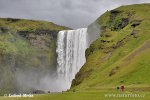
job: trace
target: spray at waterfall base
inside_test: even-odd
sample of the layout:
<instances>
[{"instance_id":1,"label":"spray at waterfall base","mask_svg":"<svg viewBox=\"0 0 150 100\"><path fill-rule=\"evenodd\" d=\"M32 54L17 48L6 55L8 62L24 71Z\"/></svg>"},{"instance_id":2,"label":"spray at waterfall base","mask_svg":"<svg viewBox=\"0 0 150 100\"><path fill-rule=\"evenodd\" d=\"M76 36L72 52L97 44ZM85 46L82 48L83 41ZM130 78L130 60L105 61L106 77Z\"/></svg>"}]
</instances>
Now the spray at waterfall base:
<instances>
[{"instance_id":1,"label":"spray at waterfall base","mask_svg":"<svg viewBox=\"0 0 150 100\"><path fill-rule=\"evenodd\" d=\"M58 32L56 45L57 45L56 51L57 55L57 66L55 70L48 69L44 69L43 71L39 69L33 70L29 69L25 71L25 70L19 71L21 70L16 71L15 74L16 80L18 85L17 85L20 90L19 89L19 93L29 93L35 90L40 90L46 93L49 91L52 92L58 92L65 91L69 89L70 89L72 81L77 73L84 64L86 62L85 55L85 51L89 46L99 35L96 34L99 33L98 26L94 24L87 28L83 28L75 30L66 30Z\"/></svg>"}]
</instances>

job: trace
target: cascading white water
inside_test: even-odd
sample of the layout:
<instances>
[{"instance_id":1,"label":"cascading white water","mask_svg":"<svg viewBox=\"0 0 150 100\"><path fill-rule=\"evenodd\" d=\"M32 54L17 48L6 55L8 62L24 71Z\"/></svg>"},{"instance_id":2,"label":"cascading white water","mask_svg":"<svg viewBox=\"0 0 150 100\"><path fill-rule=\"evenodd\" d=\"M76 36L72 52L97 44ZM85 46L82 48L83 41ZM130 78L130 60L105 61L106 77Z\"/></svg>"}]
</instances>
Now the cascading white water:
<instances>
[{"instance_id":1,"label":"cascading white water","mask_svg":"<svg viewBox=\"0 0 150 100\"><path fill-rule=\"evenodd\" d=\"M87 47L87 28L82 28L80 29L74 30L70 30L60 31L58 34L57 43L57 47L56 51L58 55L57 60L58 65L57 66L57 71L58 77L64 80L65 81L64 84L66 84L66 90L70 88L72 80L74 79L76 74L84 64L86 60L85 57L85 51Z\"/></svg>"}]
</instances>

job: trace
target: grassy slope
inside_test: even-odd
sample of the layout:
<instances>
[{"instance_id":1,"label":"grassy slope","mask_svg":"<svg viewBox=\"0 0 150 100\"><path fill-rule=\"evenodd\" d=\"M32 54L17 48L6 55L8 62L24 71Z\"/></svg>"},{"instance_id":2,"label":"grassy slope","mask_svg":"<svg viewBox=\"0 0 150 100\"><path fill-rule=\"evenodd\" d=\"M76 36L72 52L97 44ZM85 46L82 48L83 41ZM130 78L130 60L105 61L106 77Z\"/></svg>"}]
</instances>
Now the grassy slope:
<instances>
[{"instance_id":1,"label":"grassy slope","mask_svg":"<svg viewBox=\"0 0 150 100\"><path fill-rule=\"evenodd\" d=\"M20 19L5 18L0 18L0 26L6 27L20 31L26 30L24 31L30 30L28 31L33 31L37 29L50 30L58 30L56 31L68 29L67 27L57 25L51 22L41 21L32 20Z\"/></svg>"},{"instance_id":2,"label":"grassy slope","mask_svg":"<svg viewBox=\"0 0 150 100\"><path fill-rule=\"evenodd\" d=\"M56 31L58 32L60 30L69 29L66 27L57 25L51 22L41 21L30 20L20 19L4 18L0 18L0 52L1 56L3 54L5 55L10 53L11 54L17 54L15 53L26 54L28 52L29 54L30 50L29 49L27 49L31 47L28 42L29 42L28 39L24 39L24 37L20 37L17 32L26 32L26 34L29 34L30 32L31 36L29 37L33 38L31 37L35 38L36 38L36 36L34 37L35 33L35 31L40 30ZM48 34L47 36L43 36L46 42L50 42L50 43L52 47L49 49L54 48L53 43L54 42L56 42L56 38L49 37ZM16 39L16 42L13 42L13 39ZM33 37L32 35L33 33Z\"/></svg>"},{"instance_id":3,"label":"grassy slope","mask_svg":"<svg viewBox=\"0 0 150 100\"><path fill-rule=\"evenodd\" d=\"M150 4L143 4L141 5L135 5L123 6L116 9L110 12L107 12L99 18L98 17L97 21L101 26L102 29L101 38L97 39L90 47L86 52L87 56L87 61L83 67L77 75L75 80L73 81L72 90L73 88L80 91L82 90L91 89L98 89L105 88L114 87L114 88L119 85L124 85L127 87L147 87L146 91L150 91L150 78L149 80L150 72L150 44L150 16L149 18L150 12ZM123 22L122 19L125 19L126 17L129 21L124 27L120 27ZM140 21L140 24L134 27L131 25L139 23ZM116 11L119 13L115 14L114 15L114 11ZM145 89L138 89L142 91Z\"/></svg>"},{"instance_id":4,"label":"grassy slope","mask_svg":"<svg viewBox=\"0 0 150 100\"><path fill-rule=\"evenodd\" d=\"M56 46L57 32L60 30L68 29L67 27L61 26L55 24L50 22L40 21L28 20L20 19L4 18L0 18L0 94L6 93L10 93L10 91L13 91L18 89L14 89L16 84L14 81L14 74L17 68L18 69L23 71L26 70L35 70L46 71L52 68L54 69L56 62L56 55L55 50L56 52ZM47 30L43 33L39 34L35 33L40 30ZM19 32L24 34L28 36L20 35L19 36Z\"/></svg>"}]
</instances>

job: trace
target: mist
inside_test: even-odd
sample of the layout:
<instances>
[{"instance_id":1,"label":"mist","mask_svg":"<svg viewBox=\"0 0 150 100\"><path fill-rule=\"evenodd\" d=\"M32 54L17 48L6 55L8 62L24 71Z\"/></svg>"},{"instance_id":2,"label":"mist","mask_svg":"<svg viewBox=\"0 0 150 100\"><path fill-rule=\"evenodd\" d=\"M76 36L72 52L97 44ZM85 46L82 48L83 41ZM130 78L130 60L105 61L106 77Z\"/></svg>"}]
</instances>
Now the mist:
<instances>
[{"instance_id":1,"label":"mist","mask_svg":"<svg viewBox=\"0 0 150 100\"><path fill-rule=\"evenodd\" d=\"M87 42L89 43L87 43L89 48L90 44L98 38L99 38L100 34L100 26L96 21L94 22L88 26L87 31L88 35L87 36Z\"/></svg>"},{"instance_id":2,"label":"mist","mask_svg":"<svg viewBox=\"0 0 150 100\"><path fill-rule=\"evenodd\" d=\"M66 86L70 85L64 80L62 79L64 78L57 77L57 75L55 71L45 71L47 70L43 71L31 70L27 70L21 71L23 70L18 70L15 72L15 76L18 92L21 93L33 93L33 92L38 90L42 91L46 93L51 92L59 92L67 90L68 87Z\"/></svg>"}]
</instances>

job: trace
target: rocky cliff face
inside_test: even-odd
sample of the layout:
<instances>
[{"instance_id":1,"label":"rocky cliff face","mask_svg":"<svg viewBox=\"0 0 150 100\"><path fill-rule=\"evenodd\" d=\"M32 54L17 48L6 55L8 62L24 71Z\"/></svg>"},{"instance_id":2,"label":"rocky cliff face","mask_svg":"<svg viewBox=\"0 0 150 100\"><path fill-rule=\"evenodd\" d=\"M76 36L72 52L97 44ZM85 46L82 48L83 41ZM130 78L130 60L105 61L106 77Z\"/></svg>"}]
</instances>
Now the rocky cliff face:
<instances>
[{"instance_id":1,"label":"rocky cliff face","mask_svg":"<svg viewBox=\"0 0 150 100\"><path fill-rule=\"evenodd\" d=\"M34 90L34 88L30 84L24 87L20 85L23 84L20 82L22 77L27 80L29 80L25 78L32 77L37 78L38 81L38 77L42 77L43 74L52 73L56 68L56 58L57 56L55 50L56 52L56 44L57 34L59 30L69 29L68 28L61 26L56 25L52 23L48 22L37 21L29 20L15 19L7 18L5 19L0 19L0 77L0 92L1 94L6 93L11 93L29 90L29 88ZM40 73L37 76L36 73ZM28 76L23 76L26 75Z\"/></svg>"}]
</instances>

